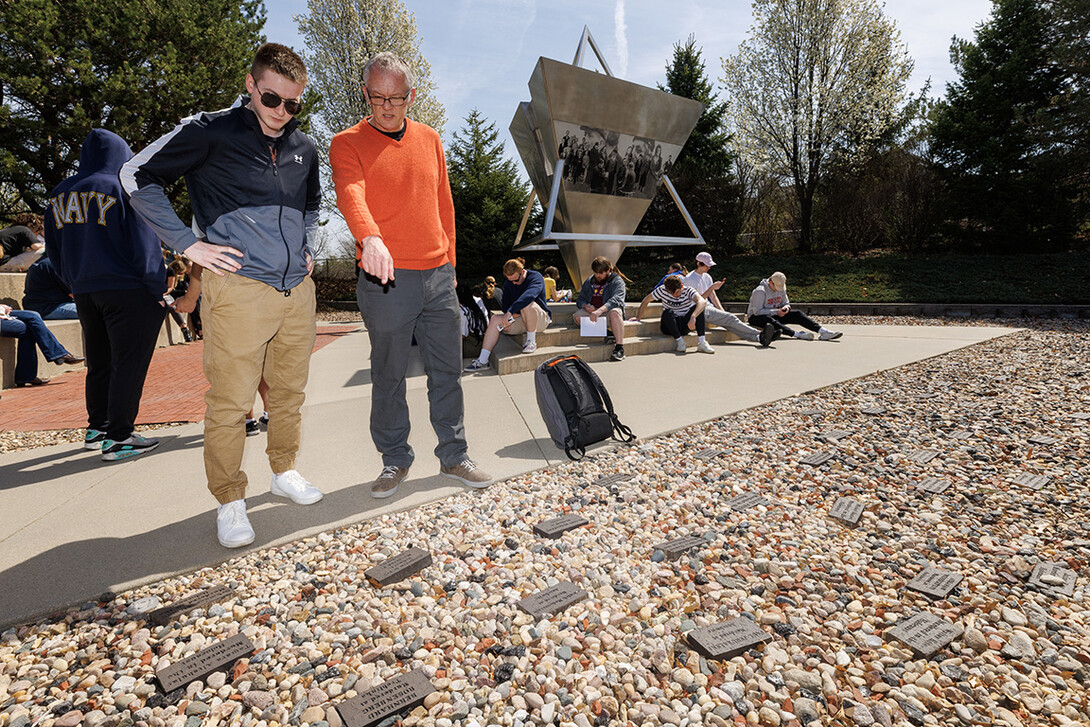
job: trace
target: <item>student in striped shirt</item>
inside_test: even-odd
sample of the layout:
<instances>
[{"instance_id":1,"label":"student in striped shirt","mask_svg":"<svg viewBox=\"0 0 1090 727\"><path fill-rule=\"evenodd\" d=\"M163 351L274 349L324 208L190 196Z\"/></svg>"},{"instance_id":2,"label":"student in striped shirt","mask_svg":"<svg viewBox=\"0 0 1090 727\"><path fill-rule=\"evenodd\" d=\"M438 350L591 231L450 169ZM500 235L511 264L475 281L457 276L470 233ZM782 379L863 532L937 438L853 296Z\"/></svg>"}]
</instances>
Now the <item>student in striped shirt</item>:
<instances>
[{"instance_id":1,"label":"student in striped shirt","mask_svg":"<svg viewBox=\"0 0 1090 727\"><path fill-rule=\"evenodd\" d=\"M643 316L650 301L655 300L662 303L663 311L660 320L660 328L661 332L675 339L677 353L684 354L687 350L683 335L689 331L695 331L698 336L698 352L714 354L714 350L705 339L705 318L704 313L707 301L691 287L684 285L680 277L672 274L643 299L634 321L639 321Z\"/></svg>"}]
</instances>

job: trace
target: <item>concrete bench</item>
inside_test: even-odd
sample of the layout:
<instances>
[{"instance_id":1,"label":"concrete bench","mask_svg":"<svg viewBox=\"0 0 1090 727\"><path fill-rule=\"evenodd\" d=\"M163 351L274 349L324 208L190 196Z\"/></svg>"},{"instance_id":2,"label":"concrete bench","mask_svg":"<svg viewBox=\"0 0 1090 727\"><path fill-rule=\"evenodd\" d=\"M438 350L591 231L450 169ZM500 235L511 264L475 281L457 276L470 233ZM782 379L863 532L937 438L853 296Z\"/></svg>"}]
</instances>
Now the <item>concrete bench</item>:
<instances>
[{"instance_id":1,"label":"concrete bench","mask_svg":"<svg viewBox=\"0 0 1090 727\"><path fill-rule=\"evenodd\" d=\"M22 272L15 273L11 272L0 272L0 304L6 304L17 309L21 308L21 302L23 298L26 274Z\"/></svg>"},{"instance_id":2,"label":"concrete bench","mask_svg":"<svg viewBox=\"0 0 1090 727\"><path fill-rule=\"evenodd\" d=\"M84 349L81 323L77 320L56 320L46 322L49 329L63 346L72 354L80 357L84 356ZM14 372L16 363L17 339L0 336L0 388L6 389L14 387ZM167 316L158 336L157 347L164 347L185 342L181 330L171 317ZM51 377L58 374L83 368L83 364L58 366L46 360L38 349L38 372L40 376Z\"/></svg>"}]
</instances>

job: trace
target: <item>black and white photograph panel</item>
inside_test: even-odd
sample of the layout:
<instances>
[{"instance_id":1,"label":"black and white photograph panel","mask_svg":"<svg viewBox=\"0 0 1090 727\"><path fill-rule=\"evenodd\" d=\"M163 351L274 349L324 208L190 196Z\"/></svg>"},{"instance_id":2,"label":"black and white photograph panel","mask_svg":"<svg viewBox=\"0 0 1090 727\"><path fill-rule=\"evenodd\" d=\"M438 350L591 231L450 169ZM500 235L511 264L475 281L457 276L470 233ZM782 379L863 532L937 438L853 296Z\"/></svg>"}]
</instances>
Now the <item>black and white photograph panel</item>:
<instances>
[{"instance_id":1,"label":"black and white photograph panel","mask_svg":"<svg viewBox=\"0 0 1090 727\"><path fill-rule=\"evenodd\" d=\"M564 183L566 191L572 191L647 199L653 198L663 175L669 173L681 146L589 126L560 121L555 121L554 126L558 143L558 158L564 160Z\"/></svg>"}]
</instances>

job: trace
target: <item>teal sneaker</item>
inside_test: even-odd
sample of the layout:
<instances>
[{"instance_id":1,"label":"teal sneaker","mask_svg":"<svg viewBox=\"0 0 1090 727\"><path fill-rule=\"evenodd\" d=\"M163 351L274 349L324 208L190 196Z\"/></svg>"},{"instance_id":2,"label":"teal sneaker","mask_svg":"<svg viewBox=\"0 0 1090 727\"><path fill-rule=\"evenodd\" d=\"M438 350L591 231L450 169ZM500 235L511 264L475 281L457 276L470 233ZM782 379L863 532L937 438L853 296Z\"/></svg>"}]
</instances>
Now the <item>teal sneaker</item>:
<instances>
[{"instance_id":1,"label":"teal sneaker","mask_svg":"<svg viewBox=\"0 0 1090 727\"><path fill-rule=\"evenodd\" d=\"M101 450L103 443L106 439L106 432L104 431L88 428L86 432L84 443L84 450Z\"/></svg>"},{"instance_id":2,"label":"teal sneaker","mask_svg":"<svg viewBox=\"0 0 1090 727\"><path fill-rule=\"evenodd\" d=\"M121 441L116 441L105 439L102 444L102 461L117 461L136 457L151 451L158 447L160 443L158 439L145 438L133 433L128 439Z\"/></svg>"}]
</instances>

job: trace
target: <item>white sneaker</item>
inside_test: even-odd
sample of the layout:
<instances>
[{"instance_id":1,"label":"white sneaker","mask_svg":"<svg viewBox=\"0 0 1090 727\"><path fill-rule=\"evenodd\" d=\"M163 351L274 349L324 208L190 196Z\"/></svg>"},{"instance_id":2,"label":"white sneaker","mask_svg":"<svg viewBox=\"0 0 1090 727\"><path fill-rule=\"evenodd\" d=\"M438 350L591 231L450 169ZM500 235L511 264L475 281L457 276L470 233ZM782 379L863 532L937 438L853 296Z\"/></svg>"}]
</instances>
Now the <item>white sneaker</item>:
<instances>
[{"instance_id":1,"label":"white sneaker","mask_svg":"<svg viewBox=\"0 0 1090 727\"><path fill-rule=\"evenodd\" d=\"M794 334L794 338L801 340L814 340L815 337L813 333L809 331L798 331Z\"/></svg>"},{"instance_id":2,"label":"white sneaker","mask_svg":"<svg viewBox=\"0 0 1090 727\"><path fill-rule=\"evenodd\" d=\"M537 350L537 346L536 342L527 341L522 348L522 353L526 354L535 352Z\"/></svg>"},{"instance_id":3,"label":"white sneaker","mask_svg":"<svg viewBox=\"0 0 1090 727\"><path fill-rule=\"evenodd\" d=\"M237 548L253 543L255 535L246 512L245 500L241 499L225 504L219 505L217 513L217 533L219 543L226 548Z\"/></svg>"},{"instance_id":4,"label":"white sneaker","mask_svg":"<svg viewBox=\"0 0 1090 727\"><path fill-rule=\"evenodd\" d=\"M715 354L714 348L705 340L698 342L697 350L702 353Z\"/></svg>"},{"instance_id":5,"label":"white sneaker","mask_svg":"<svg viewBox=\"0 0 1090 727\"><path fill-rule=\"evenodd\" d=\"M273 474L269 491L274 495L291 499L295 504L306 505L313 504L323 499L323 493L313 486L300 474L295 470L289 470L278 475Z\"/></svg>"},{"instance_id":6,"label":"white sneaker","mask_svg":"<svg viewBox=\"0 0 1090 727\"><path fill-rule=\"evenodd\" d=\"M684 354L688 350L684 339L678 339L675 350L678 353Z\"/></svg>"},{"instance_id":7,"label":"white sneaker","mask_svg":"<svg viewBox=\"0 0 1090 727\"><path fill-rule=\"evenodd\" d=\"M833 331L826 329L822 329L819 334L819 340L823 341L832 340L836 340L842 336L842 332Z\"/></svg>"}]
</instances>

